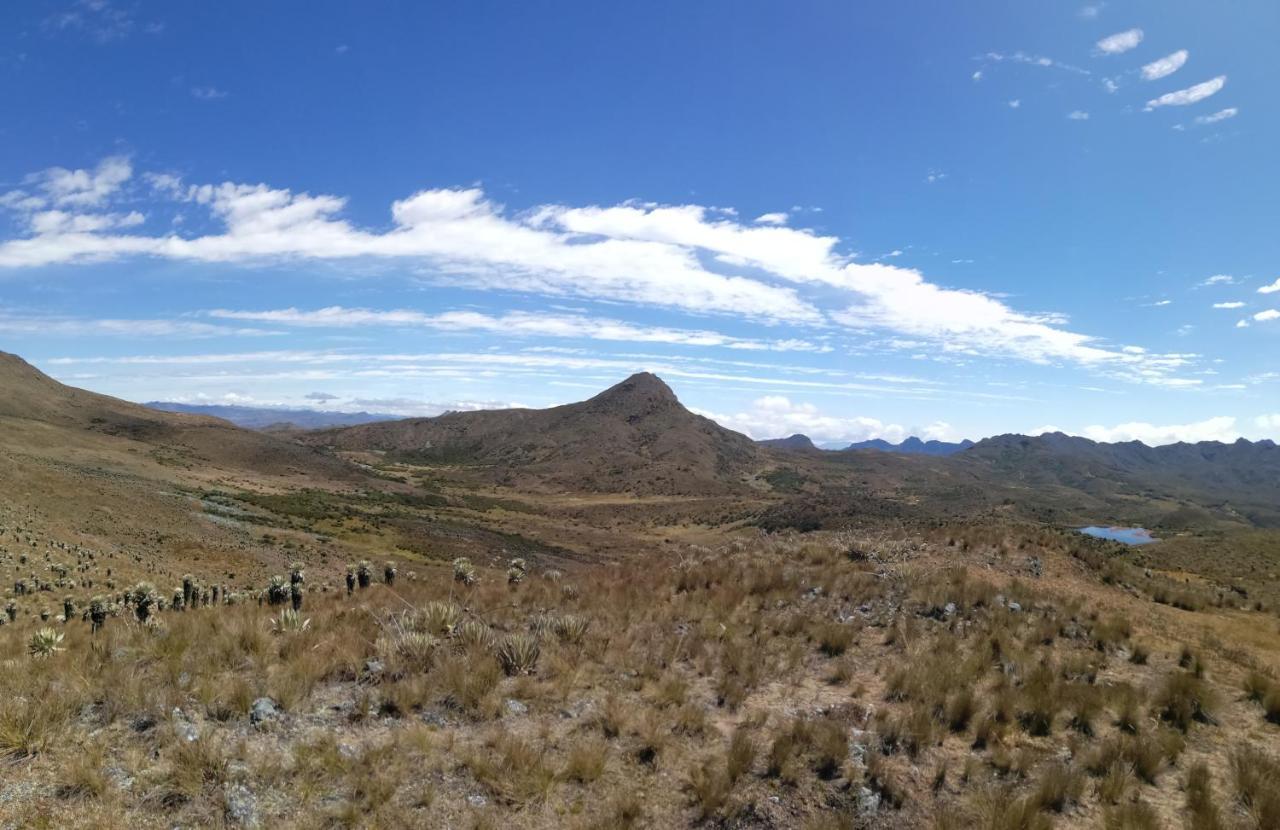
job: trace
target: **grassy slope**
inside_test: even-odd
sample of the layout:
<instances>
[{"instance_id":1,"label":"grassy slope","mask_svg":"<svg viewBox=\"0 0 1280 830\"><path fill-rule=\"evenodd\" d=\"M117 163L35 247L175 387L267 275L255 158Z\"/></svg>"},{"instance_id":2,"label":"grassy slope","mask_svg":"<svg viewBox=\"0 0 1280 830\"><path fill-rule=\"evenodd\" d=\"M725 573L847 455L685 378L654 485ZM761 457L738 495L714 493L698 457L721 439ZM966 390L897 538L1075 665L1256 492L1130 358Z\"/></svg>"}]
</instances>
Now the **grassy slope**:
<instances>
[{"instance_id":1,"label":"grassy slope","mask_svg":"<svg viewBox=\"0 0 1280 830\"><path fill-rule=\"evenodd\" d=\"M964 525L913 535L780 537L661 555L556 575L537 571L512 588L500 571L483 571L475 588L453 582L448 566L427 566L351 597L310 597L307 631L271 634L271 610L250 604L165 614L155 631L115 616L96 637L78 620L62 628L64 651L41 661L24 655L31 624L0 629L4 692L0 699L0 753L8 754L3 817L18 826L166 827L219 824L230 805L251 801L263 826L617 827L622 826L888 826L1093 827L1126 811L1129 826L1171 826L1188 819L1187 778L1203 766L1213 794L1193 804L1236 827L1272 827L1280 804L1246 775L1267 769L1248 752L1274 752L1280 730L1244 692L1246 682L1279 708L1280 635L1274 615L1206 605L1189 612L1148 598L1161 585L1108 548L1075 548L1069 537L1032 528ZM531 671L506 674L489 639L537 638L541 651ZM254 727L247 714L260 695L279 703L281 715ZM469 631L442 629L434 602L452 603ZM579 638L570 619L588 624Z\"/></svg>"}]
</instances>

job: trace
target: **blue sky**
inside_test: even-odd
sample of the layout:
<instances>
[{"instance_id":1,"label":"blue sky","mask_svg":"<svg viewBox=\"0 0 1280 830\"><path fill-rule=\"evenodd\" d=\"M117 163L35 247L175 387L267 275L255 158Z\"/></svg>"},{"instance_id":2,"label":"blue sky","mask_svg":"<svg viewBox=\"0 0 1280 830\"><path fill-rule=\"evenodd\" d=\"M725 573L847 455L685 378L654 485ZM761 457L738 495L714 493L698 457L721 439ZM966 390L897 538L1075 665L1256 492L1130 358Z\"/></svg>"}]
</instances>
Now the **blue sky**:
<instances>
[{"instance_id":1,"label":"blue sky","mask_svg":"<svg viewBox=\"0 0 1280 830\"><path fill-rule=\"evenodd\" d=\"M640 369L663 375L688 406L760 438L803 431L824 442L913 434L954 439L1051 427L1106 440L1280 438L1280 167L1275 2L937 3L736 2L375 4L311 2L187 4L66 0L5 5L0 21L0 349L19 353L63 381L123 397L434 414L447 409L578 400Z\"/></svg>"}]
</instances>

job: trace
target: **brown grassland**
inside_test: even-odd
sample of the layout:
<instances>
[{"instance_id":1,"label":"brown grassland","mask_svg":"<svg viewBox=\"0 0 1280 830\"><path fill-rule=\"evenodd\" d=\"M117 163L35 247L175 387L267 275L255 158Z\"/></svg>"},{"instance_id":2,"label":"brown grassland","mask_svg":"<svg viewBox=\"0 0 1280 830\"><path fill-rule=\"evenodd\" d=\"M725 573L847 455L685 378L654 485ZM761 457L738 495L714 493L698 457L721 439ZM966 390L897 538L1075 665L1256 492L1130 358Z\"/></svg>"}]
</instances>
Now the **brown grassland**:
<instances>
[{"instance_id":1,"label":"brown grassland","mask_svg":"<svg viewBox=\"0 0 1280 830\"><path fill-rule=\"evenodd\" d=\"M102 597L95 624L87 602L74 601L70 621L21 615L0 630L0 825L15 827L959 827L1272 828L1280 826L1280 633L1276 616L1229 591L1143 569L1124 550L1030 524L974 522L857 533L777 534L740 531L713 546L677 542L607 562L517 561L506 569L404 556L358 575L348 595L337 561L298 575L300 612L292 613L289 578L259 592L189 586L196 596L126 584ZM64 565L86 582L107 566L59 548L5 555Z\"/></svg>"}]
</instances>

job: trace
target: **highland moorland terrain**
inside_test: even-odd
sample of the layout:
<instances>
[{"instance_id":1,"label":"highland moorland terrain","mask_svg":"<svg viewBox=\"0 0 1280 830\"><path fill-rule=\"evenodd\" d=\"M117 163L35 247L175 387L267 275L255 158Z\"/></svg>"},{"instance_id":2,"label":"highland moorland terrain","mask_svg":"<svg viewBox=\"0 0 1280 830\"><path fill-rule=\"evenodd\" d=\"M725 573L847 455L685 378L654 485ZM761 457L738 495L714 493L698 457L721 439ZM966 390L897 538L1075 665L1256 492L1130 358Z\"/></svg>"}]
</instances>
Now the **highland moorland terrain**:
<instances>
[{"instance_id":1,"label":"highland moorland terrain","mask_svg":"<svg viewBox=\"0 0 1280 830\"><path fill-rule=\"evenodd\" d=\"M242 429L216 418L160 411L60 385L14 356L0 354L0 561L6 596L0 646L0 827L697 827L1278 828L1280 823L1280 452L1271 442L1180 445L1102 444L1060 436L1001 436L945 456L760 444L688 412L658 377L638 374L584 402L550 409L463 413L311 431ZM1092 524L1142 524L1161 539L1140 549L1086 537L1074 528Z\"/></svg>"}]
</instances>

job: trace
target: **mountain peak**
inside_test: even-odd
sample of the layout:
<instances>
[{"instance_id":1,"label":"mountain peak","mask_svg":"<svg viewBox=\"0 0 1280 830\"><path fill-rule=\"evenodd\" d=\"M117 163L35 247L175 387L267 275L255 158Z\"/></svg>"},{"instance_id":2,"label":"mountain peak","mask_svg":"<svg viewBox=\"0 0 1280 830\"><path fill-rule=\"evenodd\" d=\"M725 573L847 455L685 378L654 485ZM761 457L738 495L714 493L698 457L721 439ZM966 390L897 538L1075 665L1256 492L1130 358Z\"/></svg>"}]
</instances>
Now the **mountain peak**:
<instances>
[{"instance_id":1,"label":"mountain peak","mask_svg":"<svg viewBox=\"0 0 1280 830\"><path fill-rule=\"evenodd\" d=\"M797 433L784 438L770 439L763 440L756 442L763 446L772 447L776 449L795 450L816 450L817 448L810 438L803 434Z\"/></svg>"},{"instance_id":2,"label":"mountain peak","mask_svg":"<svg viewBox=\"0 0 1280 830\"><path fill-rule=\"evenodd\" d=\"M648 372L639 372L593 397L587 402L593 405L619 411L627 415L635 415L680 405L672 389L656 375Z\"/></svg>"}]
</instances>

